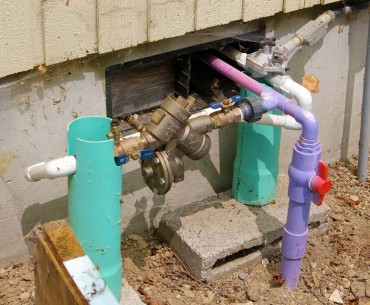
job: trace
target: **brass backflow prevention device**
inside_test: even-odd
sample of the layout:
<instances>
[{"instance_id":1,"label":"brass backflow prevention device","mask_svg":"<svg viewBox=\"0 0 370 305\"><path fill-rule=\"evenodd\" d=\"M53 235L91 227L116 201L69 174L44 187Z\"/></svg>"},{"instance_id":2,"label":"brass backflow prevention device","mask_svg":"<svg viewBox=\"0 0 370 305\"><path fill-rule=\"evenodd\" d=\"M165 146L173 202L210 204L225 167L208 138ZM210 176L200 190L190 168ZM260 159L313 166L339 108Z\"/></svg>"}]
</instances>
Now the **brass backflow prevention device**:
<instances>
[{"instance_id":1,"label":"brass backflow prevention device","mask_svg":"<svg viewBox=\"0 0 370 305\"><path fill-rule=\"evenodd\" d=\"M209 115L201 115L191 118L190 111L197 99L194 95L190 95L187 99L168 95L160 107L153 113L150 124L145 127L139 122L137 115L126 115L118 119L112 120L111 131L107 136L114 139L114 156L117 164L124 164L131 160L140 159L142 174L147 184L153 192L159 195L164 195L171 189L172 183L176 183L184 180L184 164L182 159L184 155L193 160L200 160L209 153L211 146L211 140L207 134L214 129L222 128L250 117L254 113L250 103L242 103L237 107L230 106L226 101L227 106ZM139 131L141 135L120 139L120 125L123 121Z\"/></svg>"}]
</instances>

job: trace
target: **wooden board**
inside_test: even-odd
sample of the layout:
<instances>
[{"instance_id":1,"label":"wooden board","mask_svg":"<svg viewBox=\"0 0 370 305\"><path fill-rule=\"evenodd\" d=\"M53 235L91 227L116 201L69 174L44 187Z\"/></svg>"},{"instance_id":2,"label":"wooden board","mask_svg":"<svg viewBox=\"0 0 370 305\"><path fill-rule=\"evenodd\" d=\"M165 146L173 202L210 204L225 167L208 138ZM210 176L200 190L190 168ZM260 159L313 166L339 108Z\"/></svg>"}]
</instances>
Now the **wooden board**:
<instances>
[{"instance_id":1,"label":"wooden board","mask_svg":"<svg viewBox=\"0 0 370 305\"><path fill-rule=\"evenodd\" d=\"M76 257L84 255L84 253L74 234L66 221L57 221L46 225L37 230L36 235L36 240L34 257L35 261L35 305L88 305L88 302L86 301L68 273L63 264L63 259Z\"/></svg>"}]
</instances>

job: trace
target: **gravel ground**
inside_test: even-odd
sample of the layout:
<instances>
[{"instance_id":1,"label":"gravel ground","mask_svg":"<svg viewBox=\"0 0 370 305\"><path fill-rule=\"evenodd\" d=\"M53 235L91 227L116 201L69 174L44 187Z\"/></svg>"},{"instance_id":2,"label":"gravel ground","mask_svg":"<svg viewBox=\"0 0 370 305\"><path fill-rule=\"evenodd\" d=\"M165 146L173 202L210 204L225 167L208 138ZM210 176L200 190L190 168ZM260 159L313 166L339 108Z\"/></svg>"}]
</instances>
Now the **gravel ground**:
<instances>
[{"instance_id":1,"label":"gravel ground","mask_svg":"<svg viewBox=\"0 0 370 305\"><path fill-rule=\"evenodd\" d=\"M330 177L333 182L333 188L326 201L333 211L327 224L317 229L311 231L299 286L297 290L289 290L280 285L279 280L272 280L279 268L279 255L250 268L246 268L209 284L199 282L191 277L171 249L157 239L154 231L141 235L126 235L122 243L124 274L131 286L139 292L143 301L150 305L175 305L224 304L254 305L336 304L355 305L370 305L370 182L357 182L355 174L357 163L356 157L346 162L339 162L330 166ZM0 270L0 305L32 304L33 277L31 264L20 264ZM336 295L338 303L331 301Z\"/></svg>"}]
</instances>

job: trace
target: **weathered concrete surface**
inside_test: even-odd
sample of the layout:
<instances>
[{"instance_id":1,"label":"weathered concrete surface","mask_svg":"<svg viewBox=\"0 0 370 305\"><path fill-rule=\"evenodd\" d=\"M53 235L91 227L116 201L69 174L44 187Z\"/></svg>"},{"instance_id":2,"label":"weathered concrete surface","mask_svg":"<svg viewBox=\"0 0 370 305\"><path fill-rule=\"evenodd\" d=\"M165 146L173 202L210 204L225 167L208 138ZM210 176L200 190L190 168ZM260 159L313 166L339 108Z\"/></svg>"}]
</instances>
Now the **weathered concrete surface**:
<instances>
[{"instance_id":1,"label":"weathered concrete surface","mask_svg":"<svg viewBox=\"0 0 370 305\"><path fill-rule=\"evenodd\" d=\"M141 300L138 294L129 284L126 279L123 279L122 283L122 287L121 294L122 296L119 302L120 305L144 305L144 304Z\"/></svg>"},{"instance_id":2,"label":"weathered concrete surface","mask_svg":"<svg viewBox=\"0 0 370 305\"><path fill-rule=\"evenodd\" d=\"M263 256L268 256L278 251L277 247L279 238L282 236L283 228L286 219L288 203L288 198L286 194L288 181L287 176L281 175L279 183L279 189L275 204L271 204L263 207L250 207L239 203L228 193L212 197L200 202L176 210L165 215L162 219L159 226L159 234L171 247L183 261L189 270L196 278L209 281L243 266L257 262ZM314 225L325 222L331 209L326 205L319 207L312 205L310 223Z\"/></svg>"}]
</instances>

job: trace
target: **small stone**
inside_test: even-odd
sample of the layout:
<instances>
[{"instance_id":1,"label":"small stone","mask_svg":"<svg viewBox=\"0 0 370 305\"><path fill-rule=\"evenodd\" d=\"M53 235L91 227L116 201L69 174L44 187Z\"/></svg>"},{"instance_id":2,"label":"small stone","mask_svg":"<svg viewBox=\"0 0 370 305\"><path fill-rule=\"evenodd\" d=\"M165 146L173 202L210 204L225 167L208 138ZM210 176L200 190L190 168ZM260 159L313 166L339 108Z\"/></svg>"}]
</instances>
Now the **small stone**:
<instances>
[{"instance_id":1,"label":"small stone","mask_svg":"<svg viewBox=\"0 0 370 305\"><path fill-rule=\"evenodd\" d=\"M358 297L360 298L365 296L366 287L365 283L361 282L353 282L351 285L351 292L355 295L353 296Z\"/></svg>"},{"instance_id":2,"label":"small stone","mask_svg":"<svg viewBox=\"0 0 370 305\"><path fill-rule=\"evenodd\" d=\"M347 278L343 278L342 280L342 284L345 289L346 289L350 288L351 284L351 281Z\"/></svg>"},{"instance_id":3,"label":"small stone","mask_svg":"<svg viewBox=\"0 0 370 305\"><path fill-rule=\"evenodd\" d=\"M341 296L338 290L336 290L338 289L334 290L332 294L330 295L329 300L334 302L338 304L343 304L343 301Z\"/></svg>"},{"instance_id":4,"label":"small stone","mask_svg":"<svg viewBox=\"0 0 370 305\"><path fill-rule=\"evenodd\" d=\"M177 298L175 299L180 299L181 297L180 293L179 295L178 293L175 297Z\"/></svg>"},{"instance_id":5,"label":"small stone","mask_svg":"<svg viewBox=\"0 0 370 305\"><path fill-rule=\"evenodd\" d=\"M239 276L239 279L244 280L249 276L245 273L240 273L242 274L239 274L238 278Z\"/></svg>"},{"instance_id":6,"label":"small stone","mask_svg":"<svg viewBox=\"0 0 370 305\"><path fill-rule=\"evenodd\" d=\"M350 198L352 201L357 202L359 201L359 197L355 195L351 195Z\"/></svg>"},{"instance_id":7,"label":"small stone","mask_svg":"<svg viewBox=\"0 0 370 305\"><path fill-rule=\"evenodd\" d=\"M247 288L247 293L250 300L255 302L257 301L267 293L268 289L268 285L264 283L258 282L253 282L255 283L251 283Z\"/></svg>"},{"instance_id":8,"label":"small stone","mask_svg":"<svg viewBox=\"0 0 370 305\"><path fill-rule=\"evenodd\" d=\"M262 265L266 268L269 263L269 260L267 258L263 258L265 259L262 259Z\"/></svg>"},{"instance_id":9,"label":"small stone","mask_svg":"<svg viewBox=\"0 0 370 305\"><path fill-rule=\"evenodd\" d=\"M128 235L127 239L128 237L128 239L136 241L143 240L143 237L139 236L140 235L131 234L129 235Z\"/></svg>"},{"instance_id":10,"label":"small stone","mask_svg":"<svg viewBox=\"0 0 370 305\"><path fill-rule=\"evenodd\" d=\"M137 242L138 248L143 250L144 249L148 248L149 244L148 246L148 243L143 240L138 240Z\"/></svg>"},{"instance_id":11,"label":"small stone","mask_svg":"<svg viewBox=\"0 0 370 305\"><path fill-rule=\"evenodd\" d=\"M357 276L358 279L361 280L366 280L370 279L370 273L368 272L361 272L363 273L359 273Z\"/></svg>"},{"instance_id":12,"label":"small stone","mask_svg":"<svg viewBox=\"0 0 370 305\"><path fill-rule=\"evenodd\" d=\"M190 298L194 298L195 297L195 293L192 291L187 289L183 291L185 296Z\"/></svg>"},{"instance_id":13,"label":"small stone","mask_svg":"<svg viewBox=\"0 0 370 305\"><path fill-rule=\"evenodd\" d=\"M30 297L30 293L28 292L24 292L19 295L19 299L23 302L27 301Z\"/></svg>"},{"instance_id":14,"label":"small stone","mask_svg":"<svg viewBox=\"0 0 370 305\"><path fill-rule=\"evenodd\" d=\"M29 273L28 273L24 275L23 274L22 279L25 281L32 281L33 279L33 274Z\"/></svg>"},{"instance_id":15,"label":"small stone","mask_svg":"<svg viewBox=\"0 0 370 305\"><path fill-rule=\"evenodd\" d=\"M211 300L207 297L203 297L202 299L202 303L205 304L210 304L211 302Z\"/></svg>"},{"instance_id":16,"label":"small stone","mask_svg":"<svg viewBox=\"0 0 370 305\"><path fill-rule=\"evenodd\" d=\"M10 279L9 279L8 283L12 286L14 286L18 285L19 281L18 279L14 278Z\"/></svg>"},{"instance_id":17,"label":"small stone","mask_svg":"<svg viewBox=\"0 0 370 305\"><path fill-rule=\"evenodd\" d=\"M4 278L8 275L8 271L2 268L0 270L0 278Z\"/></svg>"},{"instance_id":18,"label":"small stone","mask_svg":"<svg viewBox=\"0 0 370 305\"><path fill-rule=\"evenodd\" d=\"M347 273L348 277L351 278L355 277L356 276L356 272L352 269L350 269Z\"/></svg>"}]
</instances>

